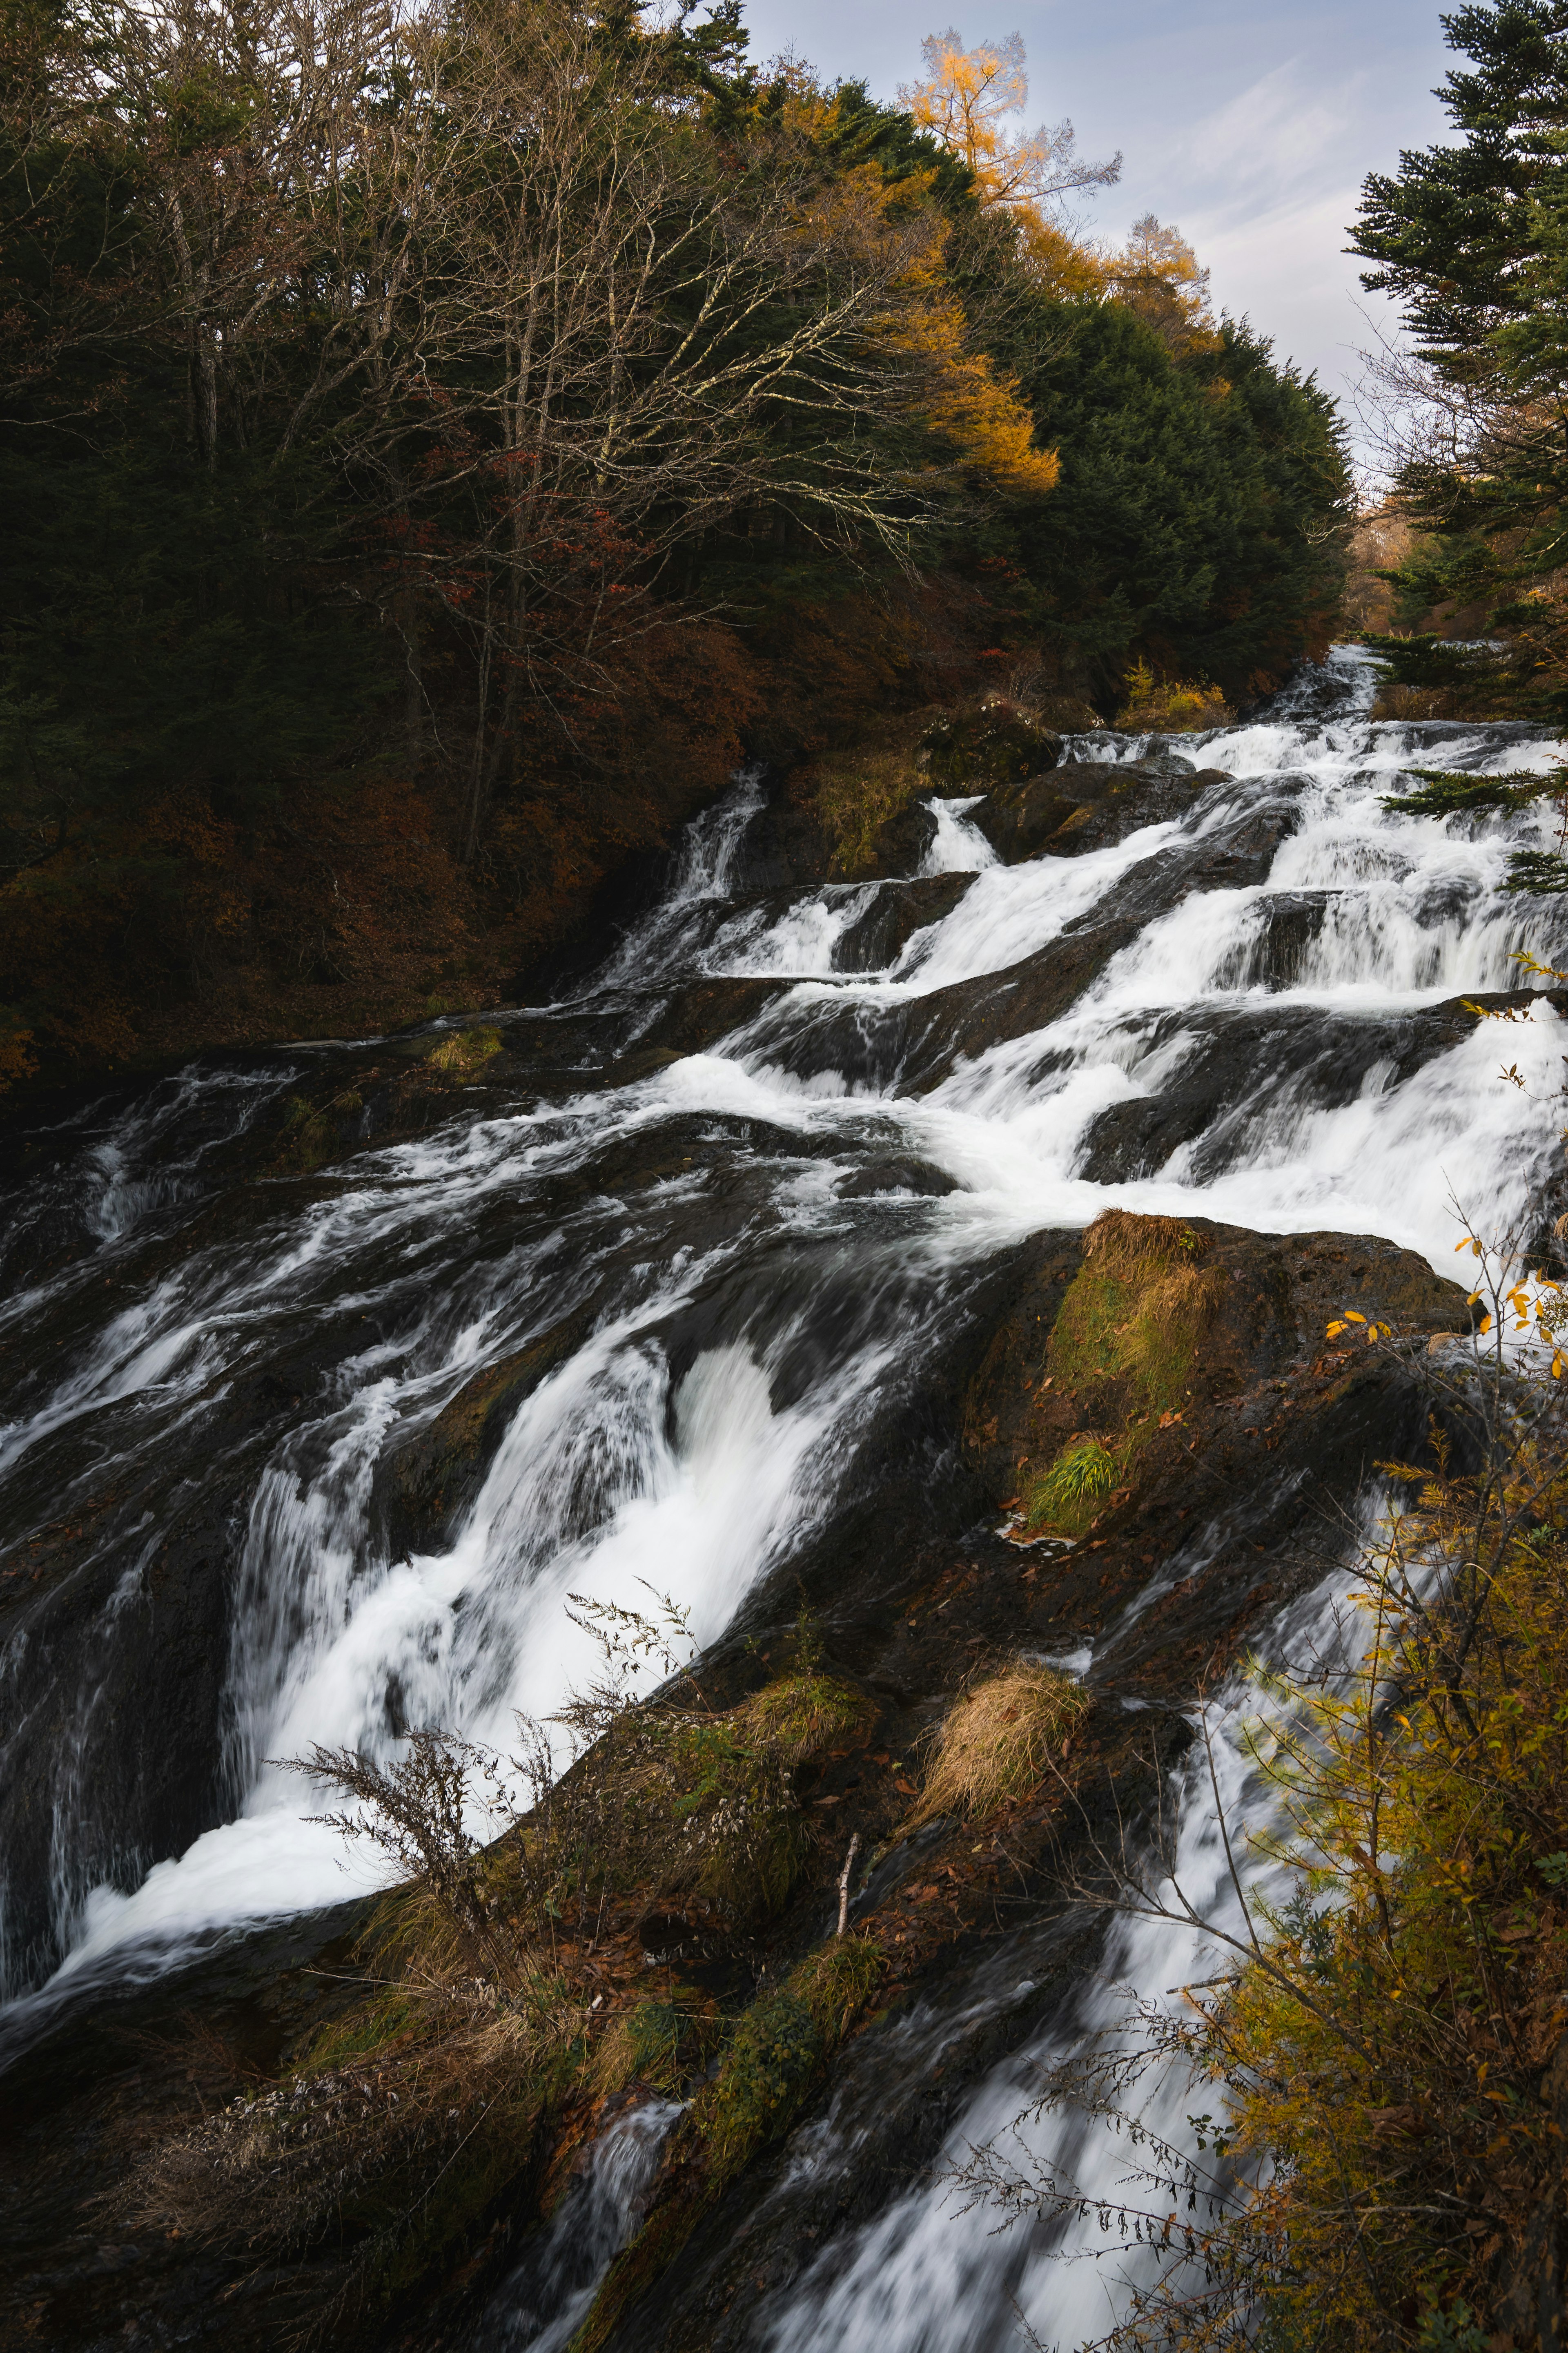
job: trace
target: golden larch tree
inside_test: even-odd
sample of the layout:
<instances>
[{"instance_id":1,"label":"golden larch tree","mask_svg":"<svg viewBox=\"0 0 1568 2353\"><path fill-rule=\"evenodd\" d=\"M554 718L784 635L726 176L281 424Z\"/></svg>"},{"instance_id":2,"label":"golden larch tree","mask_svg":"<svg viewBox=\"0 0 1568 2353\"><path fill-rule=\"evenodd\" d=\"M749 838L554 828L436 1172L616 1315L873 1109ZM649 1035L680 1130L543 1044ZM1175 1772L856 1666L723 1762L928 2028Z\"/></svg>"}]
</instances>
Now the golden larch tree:
<instances>
[{"instance_id":1,"label":"golden larch tree","mask_svg":"<svg viewBox=\"0 0 1568 2353\"><path fill-rule=\"evenodd\" d=\"M930 35L921 44L926 79L900 88L899 96L919 126L931 132L971 168L982 205L1012 206L1042 219L1066 195L1092 186L1112 185L1120 176L1121 157L1094 164L1079 158L1071 121L1015 133L1005 128L1008 117L1021 114L1029 96L1025 48L1019 33L965 50L960 31L952 27Z\"/></svg>"}]
</instances>

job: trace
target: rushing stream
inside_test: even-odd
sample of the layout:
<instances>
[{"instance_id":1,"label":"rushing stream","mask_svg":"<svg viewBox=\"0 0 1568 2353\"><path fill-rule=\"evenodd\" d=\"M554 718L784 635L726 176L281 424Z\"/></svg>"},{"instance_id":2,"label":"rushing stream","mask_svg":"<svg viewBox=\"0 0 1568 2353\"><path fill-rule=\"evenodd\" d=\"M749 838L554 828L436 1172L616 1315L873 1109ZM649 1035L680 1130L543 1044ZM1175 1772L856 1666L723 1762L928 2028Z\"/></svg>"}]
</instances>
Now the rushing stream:
<instances>
[{"instance_id":1,"label":"rushing stream","mask_svg":"<svg viewBox=\"0 0 1568 2353\"><path fill-rule=\"evenodd\" d=\"M747 864L765 793L753 776L689 828L667 892L570 1002L489 1017L531 1075L411 1142L367 1147L313 1177L246 1170L245 1145L336 1045L200 1060L174 1080L107 1096L55 1129L7 1206L6 1419L0 1430L0 1567L23 1595L37 1531L62 1530L74 1546L72 1630L23 1616L0 1661L0 1763L14 1791L0 1962L17 2014L76 1984L154 1970L245 1923L337 1900L357 1883L284 1760L319 1741L391 1754L405 1726L434 1721L505 1744L514 1708L545 1714L592 1662L563 1604L571 1591L636 1605L647 1583L675 1597L704 1641L826 1529L855 1487L866 1430L942 1345L998 1253L1039 1229L1081 1227L1110 1203L1272 1230L1383 1234L1451 1273L1461 1212L1497 1229L1532 1209L1554 1165L1565 1022L1545 999L1505 1034L1440 1009L1464 993L1515 987L1514 950L1552 954L1556 913L1500 891L1510 848L1551 840L1544 818L1411 819L1381 807L1414 761L1484 773L1547 766L1554 748L1515 727L1371 723L1371 666L1343 648L1254 723L1178 746L1211 776L1182 811L1110 847L1002 865L958 799L940 800L921 879L759 888ZM1034 2254L921 2190L819 2261L789 2306L757 2320L773 2352L924 2353L1005 2341L1016 2295L1045 2337L1077 2344L1103 2325L1106 2284L1093 2265L1047 2291ZM387 1468L473 1375L548 1334L555 1354L513 1415L472 1504L429 1553L388 1537ZM132 1640L164 1641L158 1612L169 1563L210 1609L147 1705L124 1662ZM731 989L734 1017L695 1050L638 1051L695 987ZM1117 1941L1109 1973L1169 1985L1188 1965L1141 1925ZM959 2139L991 2130L1018 2107L1027 2051L979 2093ZM1080 986L1037 992L1046 951L1099 939ZM1183 1853L1213 1881L1213 1824L1190 1791ZM1133 759L1147 744L1096 737L1084 755ZM1113 1641L1089 1670L1115 1685Z\"/></svg>"}]
</instances>

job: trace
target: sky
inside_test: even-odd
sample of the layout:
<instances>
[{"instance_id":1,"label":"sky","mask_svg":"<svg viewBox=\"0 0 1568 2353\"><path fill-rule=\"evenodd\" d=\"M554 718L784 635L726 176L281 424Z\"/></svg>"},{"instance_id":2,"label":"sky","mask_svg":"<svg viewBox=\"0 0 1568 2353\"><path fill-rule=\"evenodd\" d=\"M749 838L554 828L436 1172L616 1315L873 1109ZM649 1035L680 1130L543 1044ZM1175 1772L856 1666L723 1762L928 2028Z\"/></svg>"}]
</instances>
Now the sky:
<instances>
[{"instance_id":1,"label":"sky","mask_svg":"<svg viewBox=\"0 0 1568 2353\"><path fill-rule=\"evenodd\" d=\"M1070 117L1084 156L1123 153L1121 182L1085 203L1089 232L1114 242L1145 212L1179 227L1211 269L1215 306L1245 317L1343 401L1366 467L1373 463L1354 412L1360 351L1394 330L1390 306L1359 288L1359 264L1342 250L1364 174L1395 168L1400 149L1444 140L1447 121L1431 90L1454 60L1443 43L1436 0L1003 0L1000 14L963 15L963 0L932 0L929 20L900 0L747 0L752 55L761 60L791 47L828 79L861 78L884 100L919 74L921 37L954 20L965 44L1022 32L1031 82L1026 127Z\"/></svg>"}]
</instances>

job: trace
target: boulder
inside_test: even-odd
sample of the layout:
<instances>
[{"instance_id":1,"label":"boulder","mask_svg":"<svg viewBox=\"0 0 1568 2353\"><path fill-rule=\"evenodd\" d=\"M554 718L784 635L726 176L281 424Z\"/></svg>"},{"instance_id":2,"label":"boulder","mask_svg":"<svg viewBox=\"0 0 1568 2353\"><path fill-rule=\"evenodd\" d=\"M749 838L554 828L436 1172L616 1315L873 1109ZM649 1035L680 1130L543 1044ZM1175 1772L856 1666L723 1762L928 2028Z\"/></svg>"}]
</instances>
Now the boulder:
<instances>
[{"instance_id":1,"label":"boulder","mask_svg":"<svg viewBox=\"0 0 1568 2353\"><path fill-rule=\"evenodd\" d=\"M961 794L1016 783L1055 766L1062 755L1062 738L1053 731L1037 725L1009 705L998 702L938 721L924 737L920 755L936 791Z\"/></svg>"}]
</instances>

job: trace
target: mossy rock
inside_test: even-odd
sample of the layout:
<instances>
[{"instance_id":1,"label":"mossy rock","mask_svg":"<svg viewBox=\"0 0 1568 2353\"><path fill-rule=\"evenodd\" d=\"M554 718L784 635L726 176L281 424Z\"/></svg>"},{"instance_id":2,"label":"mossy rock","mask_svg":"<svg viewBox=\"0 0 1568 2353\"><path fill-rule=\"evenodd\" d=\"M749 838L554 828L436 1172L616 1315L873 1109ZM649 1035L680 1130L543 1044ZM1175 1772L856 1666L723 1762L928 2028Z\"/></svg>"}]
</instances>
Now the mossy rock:
<instances>
[{"instance_id":1,"label":"mossy rock","mask_svg":"<svg viewBox=\"0 0 1568 2353\"><path fill-rule=\"evenodd\" d=\"M1260 1482L1282 1490L1288 1463L1318 1473L1352 1448L1394 1452L1415 1391L1412 1371L1432 1335L1466 1330L1471 1317L1462 1288L1438 1277L1415 1254L1375 1238L1319 1234L1271 1237L1215 1224L1109 1211L1081 1239L1048 1235L966 1394L963 1443L999 1504L1015 1504L1026 1532L1079 1541L1157 1508L1215 1504ZM1374 1322L1394 1335L1379 1349L1353 1337ZM1368 1323L1329 1332L1347 1312ZM1388 1435L1379 1442L1369 1435L1386 1418Z\"/></svg>"},{"instance_id":2,"label":"mossy rock","mask_svg":"<svg viewBox=\"0 0 1568 2353\"><path fill-rule=\"evenodd\" d=\"M972 815L973 822L1005 863L1020 862L1051 846L1053 837L1090 813L1061 790L1052 776L1031 776L1022 783L994 787Z\"/></svg>"},{"instance_id":3,"label":"mossy rock","mask_svg":"<svg viewBox=\"0 0 1568 2353\"><path fill-rule=\"evenodd\" d=\"M935 787L953 792L980 791L1019 782L1055 766L1062 755L1062 739L1057 733L1035 723L1007 704L994 703L939 720L926 733L921 749L928 776Z\"/></svg>"}]
</instances>

